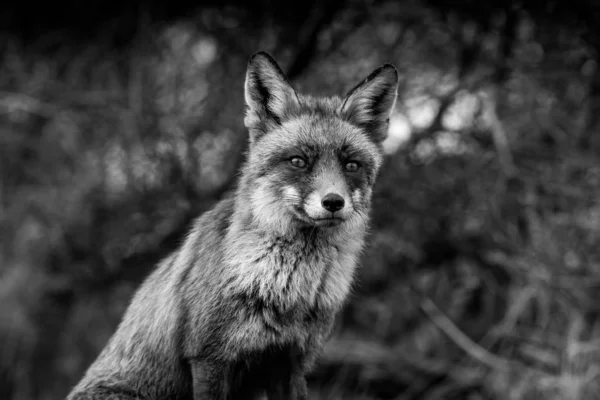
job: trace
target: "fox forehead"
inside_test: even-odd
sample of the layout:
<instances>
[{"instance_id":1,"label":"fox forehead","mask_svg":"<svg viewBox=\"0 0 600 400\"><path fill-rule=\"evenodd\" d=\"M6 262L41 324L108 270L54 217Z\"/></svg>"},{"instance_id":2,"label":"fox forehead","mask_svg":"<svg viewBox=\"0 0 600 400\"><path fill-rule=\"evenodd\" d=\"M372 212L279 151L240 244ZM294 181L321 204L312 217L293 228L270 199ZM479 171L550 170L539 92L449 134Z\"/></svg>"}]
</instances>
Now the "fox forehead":
<instances>
[{"instance_id":1,"label":"fox forehead","mask_svg":"<svg viewBox=\"0 0 600 400\"><path fill-rule=\"evenodd\" d=\"M293 117L285 121L277 128L262 137L255 145L259 157L264 158L274 154L283 154L290 151L290 155L323 155L328 153L332 155L341 152L347 153L349 157L359 157L371 164L378 170L382 158L381 149L369 139L367 135L359 128L339 118L333 117L325 117L310 115Z\"/></svg>"}]
</instances>

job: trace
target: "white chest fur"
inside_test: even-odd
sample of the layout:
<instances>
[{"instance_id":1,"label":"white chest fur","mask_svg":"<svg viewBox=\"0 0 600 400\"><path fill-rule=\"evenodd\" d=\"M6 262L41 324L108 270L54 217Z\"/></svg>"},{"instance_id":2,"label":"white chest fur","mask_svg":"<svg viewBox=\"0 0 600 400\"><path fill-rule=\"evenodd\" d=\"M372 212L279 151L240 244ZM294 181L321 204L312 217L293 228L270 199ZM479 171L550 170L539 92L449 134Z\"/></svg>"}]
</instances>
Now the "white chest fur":
<instances>
[{"instance_id":1,"label":"white chest fur","mask_svg":"<svg viewBox=\"0 0 600 400\"><path fill-rule=\"evenodd\" d=\"M340 244L330 238L317 235L292 239L254 234L248 234L237 239L233 250L227 256L227 277L233 290L244 290L254 294L284 310L299 306L310 308L315 306L337 309L345 299L352 283L356 261L361 244L351 241Z\"/></svg>"},{"instance_id":2,"label":"white chest fur","mask_svg":"<svg viewBox=\"0 0 600 400\"><path fill-rule=\"evenodd\" d=\"M227 266L224 278L226 295L246 294L248 301L260 301L266 306L260 314L244 313L235 314L237 320L228 333L228 341L232 351L242 346L246 348L261 348L274 343L287 343L294 342L302 345L310 340L310 325L304 319L310 310L319 309L334 313L342 306L351 287L357 258L362 244L362 239L340 243L329 237L310 236L292 239L254 234L245 234L237 237L231 252L226 255ZM287 315L292 318L283 318L285 322L277 321L277 315Z\"/></svg>"}]
</instances>

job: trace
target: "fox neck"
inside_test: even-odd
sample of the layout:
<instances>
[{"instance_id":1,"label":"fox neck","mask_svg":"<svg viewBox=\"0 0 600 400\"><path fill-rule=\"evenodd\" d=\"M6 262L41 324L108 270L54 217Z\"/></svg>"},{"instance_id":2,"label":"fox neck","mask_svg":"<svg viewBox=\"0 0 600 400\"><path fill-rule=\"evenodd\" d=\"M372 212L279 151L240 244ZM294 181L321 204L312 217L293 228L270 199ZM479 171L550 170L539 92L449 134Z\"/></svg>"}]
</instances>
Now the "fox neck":
<instances>
[{"instance_id":1,"label":"fox neck","mask_svg":"<svg viewBox=\"0 0 600 400\"><path fill-rule=\"evenodd\" d=\"M329 228L306 228L288 218L282 222L282 215L276 215L272 218L257 218L257 210L253 208L252 189L242 183L238 190L231 223L226 238L226 249L225 260L228 265L226 281L231 282L227 290L253 293L283 309L289 309L300 304L310 307L318 306L337 310L343 304L353 281L355 267L363 245L366 228L366 221L361 220L352 224Z\"/></svg>"}]
</instances>

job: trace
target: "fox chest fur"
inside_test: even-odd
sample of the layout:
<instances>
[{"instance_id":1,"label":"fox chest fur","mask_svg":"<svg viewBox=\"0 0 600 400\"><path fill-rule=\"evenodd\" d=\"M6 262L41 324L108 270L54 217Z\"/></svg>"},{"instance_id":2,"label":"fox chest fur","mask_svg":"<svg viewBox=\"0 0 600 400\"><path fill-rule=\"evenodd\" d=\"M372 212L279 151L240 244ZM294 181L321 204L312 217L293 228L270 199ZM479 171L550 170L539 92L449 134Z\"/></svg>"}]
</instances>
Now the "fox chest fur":
<instances>
[{"instance_id":1,"label":"fox chest fur","mask_svg":"<svg viewBox=\"0 0 600 400\"><path fill-rule=\"evenodd\" d=\"M362 245L362 237L343 242L331 237L324 237L314 230L307 229L293 238L259 234L245 235L243 240L235 246L238 250L228 253L226 259L228 266L224 275L224 292L226 297L239 300L246 305L246 313L238 313L239 325L233 325L229 336L232 347L238 347L242 343L253 343L258 347L295 341L304 346L310 339L310 334L321 313L333 314L340 308L346 298L352 282L357 257ZM246 241L254 242L254 246L247 245ZM248 338L261 338L258 342Z\"/></svg>"}]
</instances>

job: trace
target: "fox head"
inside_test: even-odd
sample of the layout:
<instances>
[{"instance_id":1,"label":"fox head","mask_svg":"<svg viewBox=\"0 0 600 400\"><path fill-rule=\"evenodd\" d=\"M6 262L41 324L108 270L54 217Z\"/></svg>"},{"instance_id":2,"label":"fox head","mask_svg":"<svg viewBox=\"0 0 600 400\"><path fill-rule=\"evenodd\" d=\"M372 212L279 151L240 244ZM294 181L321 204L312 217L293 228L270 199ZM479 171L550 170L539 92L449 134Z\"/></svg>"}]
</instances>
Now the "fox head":
<instances>
[{"instance_id":1,"label":"fox head","mask_svg":"<svg viewBox=\"0 0 600 400\"><path fill-rule=\"evenodd\" d=\"M263 51L252 56L248 65L245 84L246 115L244 121L250 136L247 162L243 174L246 203L255 224L285 232L296 227L308 227L330 230L353 226L365 226L370 207L372 188L382 162L382 142L386 138L390 114L396 102L398 75L394 65L386 64L376 69L343 98L337 97L318 98L297 93L290 84L274 59Z\"/></svg>"}]
</instances>

